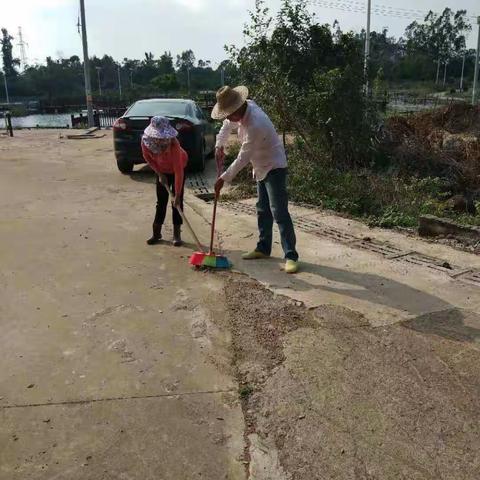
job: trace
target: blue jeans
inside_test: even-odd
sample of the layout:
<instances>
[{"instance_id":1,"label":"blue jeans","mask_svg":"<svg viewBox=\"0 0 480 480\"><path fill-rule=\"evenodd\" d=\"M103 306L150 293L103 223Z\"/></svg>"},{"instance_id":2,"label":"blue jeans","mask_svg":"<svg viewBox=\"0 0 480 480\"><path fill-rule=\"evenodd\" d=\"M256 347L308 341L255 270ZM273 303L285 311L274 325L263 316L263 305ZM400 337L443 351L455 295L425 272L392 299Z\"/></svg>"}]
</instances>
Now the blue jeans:
<instances>
[{"instance_id":1,"label":"blue jeans","mask_svg":"<svg viewBox=\"0 0 480 480\"><path fill-rule=\"evenodd\" d=\"M282 246L286 259L298 261L298 254L296 250L296 238L291 217L288 210L288 195L286 186L287 168L278 168L270 171L264 180L257 182L258 200L256 205L259 234L259 241L257 245L256 250L266 255L270 255L272 248L272 237L273 219L278 225L280 233Z\"/></svg>"}]
</instances>

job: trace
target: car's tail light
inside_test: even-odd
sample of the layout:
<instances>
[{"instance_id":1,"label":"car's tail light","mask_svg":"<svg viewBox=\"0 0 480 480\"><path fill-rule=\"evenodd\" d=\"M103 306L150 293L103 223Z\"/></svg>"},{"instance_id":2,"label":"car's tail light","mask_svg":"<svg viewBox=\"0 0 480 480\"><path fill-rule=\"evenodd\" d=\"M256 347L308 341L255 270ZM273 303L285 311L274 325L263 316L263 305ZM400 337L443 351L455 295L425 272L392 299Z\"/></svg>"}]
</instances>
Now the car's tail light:
<instances>
[{"instance_id":1,"label":"car's tail light","mask_svg":"<svg viewBox=\"0 0 480 480\"><path fill-rule=\"evenodd\" d=\"M128 127L126 121L122 118L120 118L116 120L113 125L113 130L116 131L123 131L127 130Z\"/></svg>"},{"instance_id":2,"label":"car's tail light","mask_svg":"<svg viewBox=\"0 0 480 480\"><path fill-rule=\"evenodd\" d=\"M188 131L193 129L193 124L187 121L180 121L175 124L175 129L176 127L177 131L182 132Z\"/></svg>"}]
</instances>

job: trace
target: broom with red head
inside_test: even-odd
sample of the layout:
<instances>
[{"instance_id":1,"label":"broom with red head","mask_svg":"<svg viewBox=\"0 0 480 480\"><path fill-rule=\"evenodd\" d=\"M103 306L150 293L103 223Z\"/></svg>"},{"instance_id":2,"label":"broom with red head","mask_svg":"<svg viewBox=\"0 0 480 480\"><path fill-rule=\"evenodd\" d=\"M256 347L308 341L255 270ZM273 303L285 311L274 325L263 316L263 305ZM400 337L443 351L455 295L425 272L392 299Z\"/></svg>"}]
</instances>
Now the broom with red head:
<instances>
[{"instance_id":1,"label":"broom with red head","mask_svg":"<svg viewBox=\"0 0 480 480\"><path fill-rule=\"evenodd\" d=\"M211 227L211 235L209 252L206 253L202 251L196 252L190 257L189 262L192 265L196 267L201 267L214 268L227 269L231 267L231 263L226 256L214 254L213 247L215 232L215 225L217 206L218 198L218 194L215 194L213 210L213 215Z\"/></svg>"},{"instance_id":2,"label":"broom with red head","mask_svg":"<svg viewBox=\"0 0 480 480\"><path fill-rule=\"evenodd\" d=\"M181 208L177 207L177 209L185 224L190 231L193 237L199 251L192 254L189 260L190 264L198 268L201 267L227 269L231 267L231 264L227 257L220 255L216 255L213 250L214 237L215 233L215 224L218 196L219 195L215 195L211 231L210 247L208 253L205 252L198 238L186 217L185 216ZM168 182L165 176L159 173L159 180L169 193L171 200L175 199L173 193L169 187Z\"/></svg>"}]
</instances>

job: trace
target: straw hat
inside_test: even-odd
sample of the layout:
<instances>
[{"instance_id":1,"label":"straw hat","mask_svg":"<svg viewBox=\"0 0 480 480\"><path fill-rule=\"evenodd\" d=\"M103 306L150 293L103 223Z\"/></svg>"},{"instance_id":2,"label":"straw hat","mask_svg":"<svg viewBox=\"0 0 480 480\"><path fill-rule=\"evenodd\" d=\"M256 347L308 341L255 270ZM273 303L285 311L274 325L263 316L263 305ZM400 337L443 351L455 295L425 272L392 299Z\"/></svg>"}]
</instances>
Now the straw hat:
<instances>
[{"instance_id":1,"label":"straw hat","mask_svg":"<svg viewBox=\"0 0 480 480\"><path fill-rule=\"evenodd\" d=\"M177 137L178 133L176 129L172 127L168 118L161 116L153 116L149 125L144 131L144 135L151 138L156 139L169 139Z\"/></svg>"},{"instance_id":2,"label":"straw hat","mask_svg":"<svg viewBox=\"0 0 480 480\"><path fill-rule=\"evenodd\" d=\"M218 90L216 96L217 102L212 111L211 117L216 120L222 120L236 111L244 104L248 97L249 92L247 87L243 86L232 88L228 86L225 86Z\"/></svg>"}]
</instances>

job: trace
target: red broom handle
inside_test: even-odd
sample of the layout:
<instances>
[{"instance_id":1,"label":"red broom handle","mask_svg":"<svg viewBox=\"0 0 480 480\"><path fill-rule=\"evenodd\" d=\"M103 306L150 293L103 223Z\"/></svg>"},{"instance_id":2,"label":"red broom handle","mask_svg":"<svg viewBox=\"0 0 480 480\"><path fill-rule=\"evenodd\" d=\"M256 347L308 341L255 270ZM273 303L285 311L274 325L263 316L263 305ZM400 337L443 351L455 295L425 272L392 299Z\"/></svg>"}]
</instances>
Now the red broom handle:
<instances>
[{"instance_id":1,"label":"red broom handle","mask_svg":"<svg viewBox=\"0 0 480 480\"><path fill-rule=\"evenodd\" d=\"M213 254L213 245L214 241L215 225L216 214L217 206L218 196L216 193L214 200L213 216L212 220L211 231L211 236L209 254Z\"/></svg>"}]
</instances>

